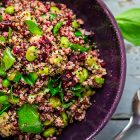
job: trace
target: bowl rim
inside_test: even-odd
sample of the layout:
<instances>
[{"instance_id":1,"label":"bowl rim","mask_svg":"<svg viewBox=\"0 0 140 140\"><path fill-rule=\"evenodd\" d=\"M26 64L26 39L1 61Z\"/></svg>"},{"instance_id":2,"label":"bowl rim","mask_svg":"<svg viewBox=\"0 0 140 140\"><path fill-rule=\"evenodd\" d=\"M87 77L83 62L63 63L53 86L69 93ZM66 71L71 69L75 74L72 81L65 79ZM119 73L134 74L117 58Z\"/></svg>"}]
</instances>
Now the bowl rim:
<instances>
[{"instance_id":1,"label":"bowl rim","mask_svg":"<svg viewBox=\"0 0 140 140\"><path fill-rule=\"evenodd\" d=\"M119 44L118 46L120 50L121 58L121 62L120 77L121 77L120 80L119 89L118 87L117 95L115 99L113 104L108 113L98 128L99 129L97 129L85 140L91 140L91 138L94 138L105 126L111 118L117 107L120 101L121 97L123 93L125 83L126 75L126 52L124 42L124 40L121 33L117 23L113 15L105 3L101 0L96 0L98 4L99 4L103 11L107 16L111 22L116 33L116 35L118 39L118 44Z\"/></svg>"}]
</instances>

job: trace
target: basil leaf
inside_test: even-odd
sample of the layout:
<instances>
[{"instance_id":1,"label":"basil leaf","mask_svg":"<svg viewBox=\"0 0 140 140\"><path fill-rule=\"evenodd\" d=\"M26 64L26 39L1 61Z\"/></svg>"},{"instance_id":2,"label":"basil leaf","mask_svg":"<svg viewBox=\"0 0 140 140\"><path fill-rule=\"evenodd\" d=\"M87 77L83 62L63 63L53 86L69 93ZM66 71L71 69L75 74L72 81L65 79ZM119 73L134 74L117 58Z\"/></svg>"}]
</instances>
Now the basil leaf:
<instances>
[{"instance_id":1,"label":"basil leaf","mask_svg":"<svg viewBox=\"0 0 140 140\"><path fill-rule=\"evenodd\" d=\"M140 8L136 8L129 10L117 16L116 17L117 22L119 26L124 38L130 42L137 46L140 46L140 38L139 40L140 36Z\"/></svg>"},{"instance_id":2,"label":"basil leaf","mask_svg":"<svg viewBox=\"0 0 140 140\"><path fill-rule=\"evenodd\" d=\"M4 36L0 36L0 43L5 43L6 41L5 37Z\"/></svg>"},{"instance_id":3,"label":"basil leaf","mask_svg":"<svg viewBox=\"0 0 140 140\"><path fill-rule=\"evenodd\" d=\"M22 75L21 78L25 83L32 86L33 85L34 85L38 78L38 76L35 72L31 72L33 73L29 73L28 75Z\"/></svg>"},{"instance_id":4,"label":"basil leaf","mask_svg":"<svg viewBox=\"0 0 140 140\"><path fill-rule=\"evenodd\" d=\"M9 42L12 37L12 34L13 32L11 27L9 27L8 36L8 40Z\"/></svg>"},{"instance_id":5,"label":"basil leaf","mask_svg":"<svg viewBox=\"0 0 140 140\"><path fill-rule=\"evenodd\" d=\"M56 79L54 80L50 78L48 82L48 87L52 96L54 96L58 93L61 92L61 82L59 82L59 79Z\"/></svg>"},{"instance_id":6,"label":"basil leaf","mask_svg":"<svg viewBox=\"0 0 140 140\"><path fill-rule=\"evenodd\" d=\"M90 47L89 48L85 48L85 47L78 44L70 44L70 48L75 51L85 52L89 51Z\"/></svg>"},{"instance_id":7,"label":"basil leaf","mask_svg":"<svg viewBox=\"0 0 140 140\"><path fill-rule=\"evenodd\" d=\"M34 35L42 35L43 33L42 29L38 26L40 25L37 25L34 21L30 20L26 20L25 22L28 27L28 30Z\"/></svg>"},{"instance_id":8,"label":"basil leaf","mask_svg":"<svg viewBox=\"0 0 140 140\"><path fill-rule=\"evenodd\" d=\"M15 59L11 52L10 48L6 48L4 51L2 59L2 65L5 70L6 70L10 69L13 65L15 61Z\"/></svg>"},{"instance_id":9,"label":"basil leaf","mask_svg":"<svg viewBox=\"0 0 140 140\"><path fill-rule=\"evenodd\" d=\"M18 120L18 124L20 129L22 132L31 133L37 134L42 132L43 128L41 123L37 109L35 106L36 105L24 104L18 109L18 110L17 114L19 118Z\"/></svg>"}]
</instances>

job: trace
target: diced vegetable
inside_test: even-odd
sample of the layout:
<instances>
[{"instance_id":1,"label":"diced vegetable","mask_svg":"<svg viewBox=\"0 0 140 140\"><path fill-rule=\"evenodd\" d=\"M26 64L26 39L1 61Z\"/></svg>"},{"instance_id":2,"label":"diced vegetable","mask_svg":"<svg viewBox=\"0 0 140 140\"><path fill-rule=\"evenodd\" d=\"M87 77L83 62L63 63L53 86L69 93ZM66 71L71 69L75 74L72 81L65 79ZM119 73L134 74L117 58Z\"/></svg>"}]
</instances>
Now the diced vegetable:
<instances>
[{"instance_id":1,"label":"diced vegetable","mask_svg":"<svg viewBox=\"0 0 140 140\"><path fill-rule=\"evenodd\" d=\"M2 85L5 89L6 88L10 86L10 81L8 79L4 79L3 81L2 79Z\"/></svg>"},{"instance_id":2,"label":"diced vegetable","mask_svg":"<svg viewBox=\"0 0 140 140\"><path fill-rule=\"evenodd\" d=\"M78 44L70 44L70 48L75 51L85 52L89 51L90 48L87 48Z\"/></svg>"},{"instance_id":3,"label":"diced vegetable","mask_svg":"<svg viewBox=\"0 0 140 140\"><path fill-rule=\"evenodd\" d=\"M49 120L46 120L43 124L44 126L48 126L52 124L53 120L53 119Z\"/></svg>"},{"instance_id":4,"label":"diced vegetable","mask_svg":"<svg viewBox=\"0 0 140 140\"><path fill-rule=\"evenodd\" d=\"M14 14L15 10L14 6L8 6L5 10L6 13L11 15Z\"/></svg>"},{"instance_id":5,"label":"diced vegetable","mask_svg":"<svg viewBox=\"0 0 140 140\"><path fill-rule=\"evenodd\" d=\"M7 122L9 118L9 116L6 112L2 112L4 113L0 114L0 125L3 123Z\"/></svg>"},{"instance_id":6,"label":"diced vegetable","mask_svg":"<svg viewBox=\"0 0 140 140\"><path fill-rule=\"evenodd\" d=\"M83 95L84 97L89 96L91 96L95 94L95 91L94 91L90 89L89 90L83 93Z\"/></svg>"},{"instance_id":7,"label":"diced vegetable","mask_svg":"<svg viewBox=\"0 0 140 140\"><path fill-rule=\"evenodd\" d=\"M79 80L80 83L83 83L88 77L88 73L87 69L83 68L81 71L77 70L75 72L76 76Z\"/></svg>"},{"instance_id":8,"label":"diced vegetable","mask_svg":"<svg viewBox=\"0 0 140 140\"><path fill-rule=\"evenodd\" d=\"M49 73L49 67L44 67L43 69L39 69L38 74L48 75Z\"/></svg>"},{"instance_id":9,"label":"diced vegetable","mask_svg":"<svg viewBox=\"0 0 140 140\"><path fill-rule=\"evenodd\" d=\"M50 21L52 21L52 20L57 18L57 15L52 13L50 15Z\"/></svg>"},{"instance_id":10,"label":"diced vegetable","mask_svg":"<svg viewBox=\"0 0 140 140\"><path fill-rule=\"evenodd\" d=\"M49 58L50 63L56 65L56 66L63 62L63 57L60 55L55 55L55 54Z\"/></svg>"},{"instance_id":11,"label":"diced vegetable","mask_svg":"<svg viewBox=\"0 0 140 140\"><path fill-rule=\"evenodd\" d=\"M5 37L4 36L0 36L0 43L5 43L6 41Z\"/></svg>"},{"instance_id":12,"label":"diced vegetable","mask_svg":"<svg viewBox=\"0 0 140 140\"><path fill-rule=\"evenodd\" d=\"M61 36L60 42L60 46L66 48L68 48L70 44L69 40L68 39L68 38L63 36L62 38Z\"/></svg>"},{"instance_id":13,"label":"diced vegetable","mask_svg":"<svg viewBox=\"0 0 140 140\"><path fill-rule=\"evenodd\" d=\"M95 78L95 82L100 85L104 84L105 80L104 78L96 76Z\"/></svg>"},{"instance_id":14,"label":"diced vegetable","mask_svg":"<svg viewBox=\"0 0 140 140\"><path fill-rule=\"evenodd\" d=\"M64 112L62 112L61 117L64 123L64 127L68 125L68 117L66 113Z\"/></svg>"},{"instance_id":15,"label":"diced vegetable","mask_svg":"<svg viewBox=\"0 0 140 140\"><path fill-rule=\"evenodd\" d=\"M0 104L4 104L8 102L8 96L6 95L0 95Z\"/></svg>"},{"instance_id":16,"label":"diced vegetable","mask_svg":"<svg viewBox=\"0 0 140 140\"><path fill-rule=\"evenodd\" d=\"M6 77L6 72L2 69L4 68L0 67L0 76L2 77Z\"/></svg>"},{"instance_id":17,"label":"diced vegetable","mask_svg":"<svg viewBox=\"0 0 140 140\"><path fill-rule=\"evenodd\" d=\"M53 30L53 34L56 35L58 34L60 29L63 25L63 23L62 22L58 22L54 27Z\"/></svg>"},{"instance_id":18,"label":"diced vegetable","mask_svg":"<svg viewBox=\"0 0 140 140\"><path fill-rule=\"evenodd\" d=\"M26 20L25 22L28 27L28 30L34 35L42 35L43 33L42 29L38 26L40 25L36 25L38 24L31 20Z\"/></svg>"},{"instance_id":19,"label":"diced vegetable","mask_svg":"<svg viewBox=\"0 0 140 140\"><path fill-rule=\"evenodd\" d=\"M58 7L52 6L50 9L51 12L54 13L58 14L60 11Z\"/></svg>"},{"instance_id":20,"label":"diced vegetable","mask_svg":"<svg viewBox=\"0 0 140 140\"><path fill-rule=\"evenodd\" d=\"M61 104L60 100L56 97L53 97L49 99L49 103L53 108L57 108L57 107L61 106Z\"/></svg>"},{"instance_id":21,"label":"diced vegetable","mask_svg":"<svg viewBox=\"0 0 140 140\"><path fill-rule=\"evenodd\" d=\"M26 54L26 59L29 61L33 61L37 58L38 54L38 50L37 47L33 46L31 46L27 49Z\"/></svg>"},{"instance_id":22,"label":"diced vegetable","mask_svg":"<svg viewBox=\"0 0 140 140\"><path fill-rule=\"evenodd\" d=\"M56 129L53 127L51 127L49 128L43 132L43 136L47 138L55 134L56 133Z\"/></svg>"},{"instance_id":23,"label":"diced vegetable","mask_svg":"<svg viewBox=\"0 0 140 140\"><path fill-rule=\"evenodd\" d=\"M10 48L6 48L4 51L2 59L2 67L6 70L10 69L13 65L15 61L15 59L13 55L12 56Z\"/></svg>"},{"instance_id":24,"label":"diced vegetable","mask_svg":"<svg viewBox=\"0 0 140 140\"><path fill-rule=\"evenodd\" d=\"M76 37L78 37L82 36L82 32L81 31L77 31L74 33Z\"/></svg>"},{"instance_id":25,"label":"diced vegetable","mask_svg":"<svg viewBox=\"0 0 140 140\"><path fill-rule=\"evenodd\" d=\"M74 21L72 23L72 27L76 29L80 27L79 26L78 22Z\"/></svg>"},{"instance_id":26,"label":"diced vegetable","mask_svg":"<svg viewBox=\"0 0 140 140\"><path fill-rule=\"evenodd\" d=\"M23 104L18 110L17 114L19 118L18 120L18 124L21 131L24 132L37 134L42 132L43 128L40 120L39 115L37 111L37 107L36 109L35 105L25 104Z\"/></svg>"}]
</instances>

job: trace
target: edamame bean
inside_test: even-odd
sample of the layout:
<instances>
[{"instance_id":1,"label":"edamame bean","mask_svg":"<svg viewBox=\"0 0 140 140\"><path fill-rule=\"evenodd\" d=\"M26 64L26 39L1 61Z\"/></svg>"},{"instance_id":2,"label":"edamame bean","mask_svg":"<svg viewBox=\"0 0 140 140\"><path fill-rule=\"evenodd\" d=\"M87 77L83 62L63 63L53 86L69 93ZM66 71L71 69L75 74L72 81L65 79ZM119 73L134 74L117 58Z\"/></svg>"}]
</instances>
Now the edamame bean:
<instances>
[{"instance_id":1,"label":"edamame bean","mask_svg":"<svg viewBox=\"0 0 140 140\"><path fill-rule=\"evenodd\" d=\"M6 88L10 86L10 81L8 79L4 79L3 81L2 79L2 85L5 89Z\"/></svg>"},{"instance_id":2,"label":"edamame bean","mask_svg":"<svg viewBox=\"0 0 140 140\"><path fill-rule=\"evenodd\" d=\"M78 22L74 21L72 23L72 27L76 29L80 27L79 26Z\"/></svg>"},{"instance_id":3,"label":"edamame bean","mask_svg":"<svg viewBox=\"0 0 140 140\"><path fill-rule=\"evenodd\" d=\"M57 108L57 107L61 106L61 104L60 99L59 99L56 97L52 97L51 99L50 97L49 103L53 108Z\"/></svg>"},{"instance_id":4,"label":"edamame bean","mask_svg":"<svg viewBox=\"0 0 140 140\"><path fill-rule=\"evenodd\" d=\"M56 129L53 127L51 127L49 128L43 132L43 136L46 137L46 138L51 136L55 134L56 133Z\"/></svg>"},{"instance_id":5,"label":"edamame bean","mask_svg":"<svg viewBox=\"0 0 140 140\"><path fill-rule=\"evenodd\" d=\"M27 49L26 54L26 59L29 61L34 61L37 57L38 51L37 47L33 46L31 46Z\"/></svg>"},{"instance_id":6,"label":"edamame bean","mask_svg":"<svg viewBox=\"0 0 140 140\"><path fill-rule=\"evenodd\" d=\"M76 76L79 80L80 83L83 83L88 77L88 73L87 69L83 68L80 72L80 70L76 70L75 75L76 73Z\"/></svg>"},{"instance_id":7,"label":"edamame bean","mask_svg":"<svg viewBox=\"0 0 140 140\"><path fill-rule=\"evenodd\" d=\"M100 85L104 84L105 80L105 79L101 77L97 77L96 75L95 80L95 82Z\"/></svg>"},{"instance_id":8,"label":"edamame bean","mask_svg":"<svg viewBox=\"0 0 140 140\"><path fill-rule=\"evenodd\" d=\"M66 48L68 48L70 44L69 40L68 39L68 38L63 36L62 38L61 36L60 42L60 46Z\"/></svg>"},{"instance_id":9,"label":"edamame bean","mask_svg":"<svg viewBox=\"0 0 140 140\"><path fill-rule=\"evenodd\" d=\"M6 13L11 15L14 14L15 11L14 6L8 6L5 10Z\"/></svg>"}]
</instances>

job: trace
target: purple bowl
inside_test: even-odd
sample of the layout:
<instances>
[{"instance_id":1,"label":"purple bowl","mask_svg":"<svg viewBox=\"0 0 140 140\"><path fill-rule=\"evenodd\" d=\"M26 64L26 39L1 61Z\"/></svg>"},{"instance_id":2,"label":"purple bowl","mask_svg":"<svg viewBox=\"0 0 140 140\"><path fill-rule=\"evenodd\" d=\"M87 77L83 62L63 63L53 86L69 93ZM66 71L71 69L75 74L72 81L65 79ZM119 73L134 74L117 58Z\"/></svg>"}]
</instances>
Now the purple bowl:
<instances>
[{"instance_id":1,"label":"purple bowl","mask_svg":"<svg viewBox=\"0 0 140 140\"><path fill-rule=\"evenodd\" d=\"M95 39L99 47L102 59L105 61L106 65L107 73L106 82L103 88L97 91L97 93L92 99L92 105L88 111L85 120L81 122L77 122L73 124L72 124L64 130L62 134L59 138L59 140L89 140L95 136L95 135L101 131L101 130L106 124L110 119L116 108L120 100L123 90L125 81L126 69L126 62L125 49L123 39L119 30L116 22L113 16L104 3L100 0L54 0L52 1L64 3L69 7L73 9L79 18L82 18L85 22L85 28L88 30L92 30L94 31L96 35Z\"/></svg>"},{"instance_id":2,"label":"purple bowl","mask_svg":"<svg viewBox=\"0 0 140 140\"><path fill-rule=\"evenodd\" d=\"M106 65L107 73L106 82L103 88L97 91L97 94L94 95L92 99L92 105L88 111L85 120L81 122L77 122L71 125L65 129L59 139L60 140L89 140L94 137L97 133L99 133L110 119L114 112L120 100L123 90L125 81L126 71L126 60L125 49L123 39L119 29L115 20L113 16L104 3L100 0L53 0L56 2L61 2L66 4L66 5L74 10L78 17L82 18L85 22L85 28L88 30L92 30L94 31L96 36L95 39L98 45L101 55L102 59L105 61Z\"/></svg>"}]
</instances>

